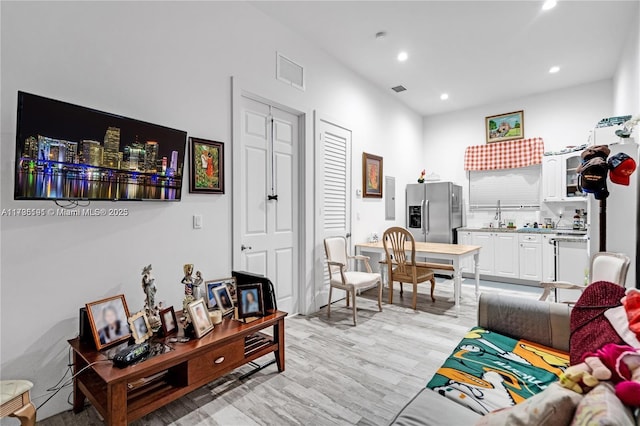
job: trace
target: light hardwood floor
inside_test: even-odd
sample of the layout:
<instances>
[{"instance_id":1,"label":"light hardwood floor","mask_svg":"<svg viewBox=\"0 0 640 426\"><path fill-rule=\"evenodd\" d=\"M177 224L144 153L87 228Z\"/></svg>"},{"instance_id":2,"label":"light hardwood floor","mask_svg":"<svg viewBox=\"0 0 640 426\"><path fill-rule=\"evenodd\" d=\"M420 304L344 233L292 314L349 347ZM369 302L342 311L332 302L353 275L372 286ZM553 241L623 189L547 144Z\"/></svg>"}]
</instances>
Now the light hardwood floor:
<instances>
[{"instance_id":1,"label":"light hardwood floor","mask_svg":"<svg viewBox=\"0 0 640 426\"><path fill-rule=\"evenodd\" d=\"M395 415L428 381L466 331L476 323L476 303L470 279L463 286L462 312L459 318L454 317L453 288L450 280L437 279L435 304L429 299L429 285L419 286L418 307L416 311L411 310L411 286L405 286L404 298L400 298L397 283L393 305L383 304L383 311L378 313L373 289L358 299L358 326L353 328L351 312L342 301L332 305L332 319L327 319L325 309L311 316L297 316L286 319L286 371L279 374L274 364L244 380L238 379L250 367L244 367L197 390L134 423L138 425L356 425L388 425ZM64 412L38 423L45 426L92 425L103 424L94 408L88 407L81 413ZM523 297L536 298L542 293L540 289L506 285L500 286L484 283L493 287L480 287L484 291L518 294ZM383 301L387 299L388 291L385 287Z\"/></svg>"}]
</instances>

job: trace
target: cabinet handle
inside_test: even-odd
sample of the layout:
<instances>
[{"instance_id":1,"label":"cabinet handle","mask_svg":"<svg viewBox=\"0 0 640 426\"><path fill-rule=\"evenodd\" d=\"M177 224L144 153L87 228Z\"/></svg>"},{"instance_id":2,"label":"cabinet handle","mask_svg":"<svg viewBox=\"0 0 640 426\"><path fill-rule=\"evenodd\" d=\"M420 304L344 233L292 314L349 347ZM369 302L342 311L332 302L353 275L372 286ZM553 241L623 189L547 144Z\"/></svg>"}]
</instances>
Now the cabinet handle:
<instances>
[{"instance_id":1,"label":"cabinet handle","mask_svg":"<svg viewBox=\"0 0 640 426\"><path fill-rule=\"evenodd\" d=\"M225 358L226 357L222 356L214 360L214 363L217 364L222 364L220 363L224 362Z\"/></svg>"}]
</instances>

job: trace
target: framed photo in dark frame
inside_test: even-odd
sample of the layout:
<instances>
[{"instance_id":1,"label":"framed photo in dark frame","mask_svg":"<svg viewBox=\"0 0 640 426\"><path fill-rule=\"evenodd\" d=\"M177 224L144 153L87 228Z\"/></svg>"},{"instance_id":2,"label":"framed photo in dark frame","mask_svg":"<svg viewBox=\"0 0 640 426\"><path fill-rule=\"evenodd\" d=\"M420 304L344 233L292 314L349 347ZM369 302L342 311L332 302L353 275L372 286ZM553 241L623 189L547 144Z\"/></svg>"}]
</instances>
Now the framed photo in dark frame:
<instances>
[{"instance_id":1,"label":"framed photo in dark frame","mask_svg":"<svg viewBox=\"0 0 640 426\"><path fill-rule=\"evenodd\" d=\"M86 304L86 308L92 333L95 341L96 349L99 350L127 341L131 336L128 325L129 311L126 303L125 296L122 294Z\"/></svg>"},{"instance_id":2,"label":"framed photo in dark frame","mask_svg":"<svg viewBox=\"0 0 640 426\"><path fill-rule=\"evenodd\" d=\"M191 137L189 139L189 162L190 180L189 193L197 193L224 194L224 143Z\"/></svg>"},{"instance_id":3,"label":"framed photo in dark frame","mask_svg":"<svg viewBox=\"0 0 640 426\"><path fill-rule=\"evenodd\" d=\"M162 309L159 314L160 315L162 331L164 336L166 336L178 332L178 324L176 315L173 306L163 309Z\"/></svg>"},{"instance_id":4,"label":"framed photo in dark frame","mask_svg":"<svg viewBox=\"0 0 640 426\"><path fill-rule=\"evenodd\" d=\"M362 161L362 166L363 188L362 194L363 198L382 198L383 194L383 188L382 184L383 174L383 157L363 152Z\"/></svg>"},{"instance_id":5,"label":"framed photo in dark frame","mask_svg":"<svg viewBox=\"0 0 640 426\"><path fill-rule=\"evenodd\" d=\"M264 316L265 312L262 291L262 286L258 283L254 284L249 284L238 286L237 290L238 296L238 318L241 319L251 317L259 317Z\"/></svg>"}]
</instances>

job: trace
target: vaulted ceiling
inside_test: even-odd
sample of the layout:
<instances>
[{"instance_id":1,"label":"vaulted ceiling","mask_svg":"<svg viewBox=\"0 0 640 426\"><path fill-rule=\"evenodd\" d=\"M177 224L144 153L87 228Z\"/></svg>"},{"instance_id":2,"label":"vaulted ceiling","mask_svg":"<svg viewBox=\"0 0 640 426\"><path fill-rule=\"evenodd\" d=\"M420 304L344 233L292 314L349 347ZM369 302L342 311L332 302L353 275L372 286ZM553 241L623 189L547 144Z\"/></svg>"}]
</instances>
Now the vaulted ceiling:
<instances>
[{"instance_id":1,"label":"vaulted ceiling","mask_svg":"<svg viewBox=\"0 0 640 426\"><path fill-rule=\"evenodd\" d=\"M326 51L340 62L377 86L388 91L422 115L431 115L563 88L613 77L625 42L637 21L639 1L559 1L553 9L542 11L542 1L259 1L251 4ZM408 59L402 63L396 59L400 51L407 51ZM390 88L402 84L408 90L395 94ZM380 30L387 33L382 39L374 37ZM548 73L553 65L561 69L555 74ZM445 102L439 98L444 92L450 96Z\"/></svg>"}]
</instances>

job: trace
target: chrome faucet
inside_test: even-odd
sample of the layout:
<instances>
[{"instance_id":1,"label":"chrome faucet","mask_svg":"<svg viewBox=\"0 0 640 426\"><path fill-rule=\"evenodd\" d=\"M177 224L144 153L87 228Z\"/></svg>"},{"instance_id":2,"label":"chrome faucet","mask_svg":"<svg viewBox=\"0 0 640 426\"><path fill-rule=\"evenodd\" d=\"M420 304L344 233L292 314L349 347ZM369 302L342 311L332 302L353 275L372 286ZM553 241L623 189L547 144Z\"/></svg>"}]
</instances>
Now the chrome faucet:
<instances>
[{"instance_id":1,"label":"chrome faucet","mask_svg":"<svg viewBox=\"0 0 640 426\"><path fill-rule=\"evenodd\" d=\"M504 223L502 220L501 203L499 199L497 202L496 212L494 218L498 223L498 228L500 228L504 227L505 224Z\"/></svg>"}]
</instances>

